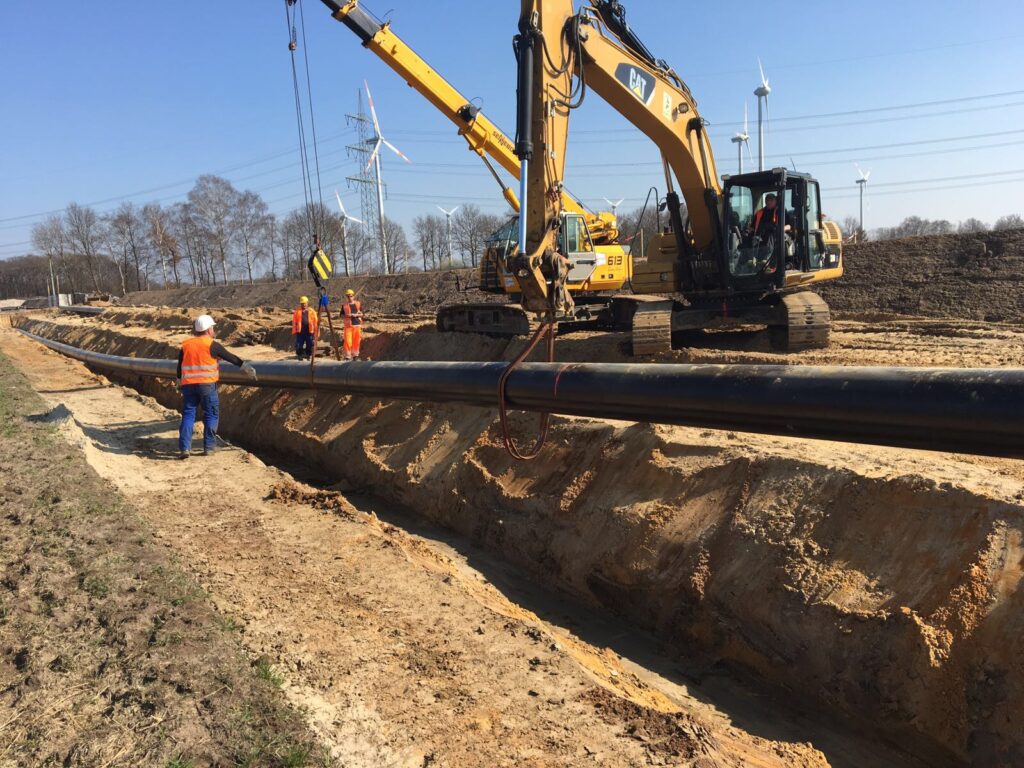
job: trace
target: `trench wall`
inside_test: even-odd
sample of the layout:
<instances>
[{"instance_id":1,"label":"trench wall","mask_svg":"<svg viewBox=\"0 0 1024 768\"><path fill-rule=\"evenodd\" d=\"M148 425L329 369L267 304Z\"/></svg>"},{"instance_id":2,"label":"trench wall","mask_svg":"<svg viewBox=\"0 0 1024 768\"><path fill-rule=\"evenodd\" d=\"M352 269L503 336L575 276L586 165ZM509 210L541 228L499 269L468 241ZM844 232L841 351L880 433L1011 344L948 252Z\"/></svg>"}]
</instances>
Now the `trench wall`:
<instances>
[{"instance_id":1,"label":"trench wall","mask_svg":"<svg viewBox=\"0 0 1024 768\"><path fill-rule=\"evenodd\" d=\"M1020 588L1024 550L1024 493L1014 502L987 497L945 480L941 462L935 472L878 477L843 465L843 449L811 441L807 452L752 450L740 437L713 439L697 430L555 418L544 460L523 464L505 455L493 411L462 406L388 403L327 393L223 387L221 432L244 446L278 453L320 469L326 476L458 531L549 584L661 634L682 653L697 649L752 672L804 699L866 723L936 765L1024 765L1024 737L1019 726L1024 709L1024 595ZM23 319L23 328L64 342L111 354L169 357L177 353L170 345L109 330ZM125 382L175 408L179 399L170 384L138 379ZM514 425L526 435L535 421L526 416Z\"/></svg>"}]
</instances>

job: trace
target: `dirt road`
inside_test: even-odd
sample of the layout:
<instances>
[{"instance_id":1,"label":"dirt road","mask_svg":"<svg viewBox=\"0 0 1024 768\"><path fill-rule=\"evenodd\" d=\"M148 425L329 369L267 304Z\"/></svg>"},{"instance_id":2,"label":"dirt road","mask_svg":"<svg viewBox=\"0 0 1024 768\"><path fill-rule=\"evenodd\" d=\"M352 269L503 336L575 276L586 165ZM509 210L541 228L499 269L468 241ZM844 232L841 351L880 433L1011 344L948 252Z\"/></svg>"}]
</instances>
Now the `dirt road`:
<instances>
[{"instance_id":1,"label":"dirt road","mask_svg":"<svg viewBox=\"0 0 1024 768\"><path fill-rule=\"evenodd\" d=\"M559 600L520 603L515 596L532 594L514 575L489 563L478 549L453 547L405 532L340 495L303 486L245 451L230 447L207 459L174 460L176 417L147 398L107 384L80 366L4 330L0 344L48 401L66 405L89 463L142 511L157 538L197 576L219 610L242 625L242 643L254 658L265 654L285 674L288 697L307 708L315 731L345 766L625 766L658 765L731 766L918 765L914 760L784 707L761 690L741 688L708 666L698 673L711 678L707 693L678 671L680 663L652 654L653 644L643 645L639 663L588 643L582 636L611 636L611 621L569 609L558 611ZM544 604L545 620L530 609Z\"/></svg>"}]
</instances>

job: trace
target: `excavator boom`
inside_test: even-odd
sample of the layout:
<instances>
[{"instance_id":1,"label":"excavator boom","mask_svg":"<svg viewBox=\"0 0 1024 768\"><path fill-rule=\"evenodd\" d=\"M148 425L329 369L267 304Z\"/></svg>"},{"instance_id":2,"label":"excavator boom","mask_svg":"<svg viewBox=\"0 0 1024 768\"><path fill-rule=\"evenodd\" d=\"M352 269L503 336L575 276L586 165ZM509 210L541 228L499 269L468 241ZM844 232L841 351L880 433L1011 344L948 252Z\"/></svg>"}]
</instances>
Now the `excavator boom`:
<instances>
[{"instance_id":1,"label":"excavator boom","mask_svg":"<svg viewBox=\"0 0 1024 768\"><path fill-rule=\"evenodd\" d=\"M514 190L501 179L489 161L493 161L518 181L520 174L520 164L513 141L476 106L453 86L393 31L391 24L378 21L358 0L339 2L335 0L322 0L335 18L355 33L365 47L376 55L455 125L471 150L483 160L502 189L503 197L515 211L519 211L519 202ZM610 243L617 241L618 233L614 215L605 212L592 213L570 195L565 195L564 205L565 211L585 215L594 243Z\"/></svg>"}]
</instances>

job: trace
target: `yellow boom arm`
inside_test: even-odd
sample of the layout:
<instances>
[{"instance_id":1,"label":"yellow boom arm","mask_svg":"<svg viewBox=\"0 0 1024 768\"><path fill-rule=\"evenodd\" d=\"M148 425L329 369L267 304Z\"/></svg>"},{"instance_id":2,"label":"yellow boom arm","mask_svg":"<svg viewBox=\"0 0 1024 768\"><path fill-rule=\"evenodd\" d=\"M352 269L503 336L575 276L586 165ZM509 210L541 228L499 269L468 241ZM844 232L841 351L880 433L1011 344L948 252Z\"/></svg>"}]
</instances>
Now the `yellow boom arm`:
<instances>
[{"instance_id":1,"label":"yellow boom arm","mask_svg":"<svg viewBox=\"0 0 1024 768\"><path fill-rule=\"evenodd\" d=\"M520 165L513 142L473 104L435 70L393 31L390 24L379 22L355 0L343 3L332 0L322 0L331 10L334 18L344 24L358 36L364 46L375 54L454 124L473 152L482 159L500 186L505 199L514 210L519 211L519 202L514 191L504 183L487 158L491 158L518 181L520 174ZM586 217L592 237L596 243L617 241L618 232L614 216L608 213L591 213L578 202L565 194L564 207L567 212L579 213Z\"/></svg>"}]
</instances>

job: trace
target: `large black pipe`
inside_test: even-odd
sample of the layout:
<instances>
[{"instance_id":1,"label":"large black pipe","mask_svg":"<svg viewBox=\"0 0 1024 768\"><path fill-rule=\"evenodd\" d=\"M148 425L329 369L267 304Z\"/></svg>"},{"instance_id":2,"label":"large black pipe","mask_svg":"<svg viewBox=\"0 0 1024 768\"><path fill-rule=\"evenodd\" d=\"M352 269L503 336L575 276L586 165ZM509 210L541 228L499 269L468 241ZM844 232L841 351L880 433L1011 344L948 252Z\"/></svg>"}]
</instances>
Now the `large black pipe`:
<instances>
[{"instance_id":1,"label":"large black pipe","mask_svg":"<svg viewBox=\"0 0 1024 768\"><path fill-rule=\"evenodd\" d=\"M508 380L507 397L510 408L567 415L691 426L1008 457L1024 457L1024 369L976 369L564 363L526 363L515 370ZM222 383L249 386L333 390L344 394L428 402L456 402L485 407L496 406L498 379L507 364L499 362L318 362L311 378L309 364L297 362L254 362L259 379L254 383L235 367L221 364ZM87 351L21 331L50 348L101 369L144 376L174 378L176 361L119 357Z\"/></svg>"}]
</instances>

